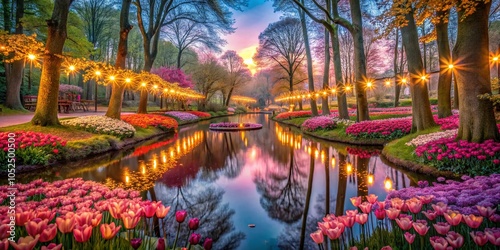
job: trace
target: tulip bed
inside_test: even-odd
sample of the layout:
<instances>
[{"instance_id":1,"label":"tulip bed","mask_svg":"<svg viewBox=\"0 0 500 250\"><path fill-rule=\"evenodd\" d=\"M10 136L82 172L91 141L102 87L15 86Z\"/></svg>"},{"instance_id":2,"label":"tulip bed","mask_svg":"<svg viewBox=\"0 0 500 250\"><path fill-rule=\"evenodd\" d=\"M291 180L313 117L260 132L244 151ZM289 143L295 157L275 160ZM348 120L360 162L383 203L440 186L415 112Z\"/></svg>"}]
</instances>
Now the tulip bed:
<instances>
[{"instance_id":1,"label":"tulip bed","mask_svg":"<svg viewBox=\"0 0 500 250\"><path fill-rule=\"evenodd\" d=\"M281 113L276 116L275 115L275 119L281 121L281 120L285 120L297 118L302 117L309 117L312 115L312 111L291 111L289 112L285 112Z\"/></svg>"},{"instance_id":2,"label":"tulip bed","mask_svg":"<svg viewBox=\"0 0 500 250\"><path fill-rule=\"evenodd\" d=\"M165 115L169 116L177 120L182 124L191 122L199 120L199 117L193 114L185 112L177 111L167 111L169 112L165 112Z\"/></svg>"},{"instance_id":3,"label":"tulip bed","mask_svg":"<svg viewBox=\"0 0 500 250\"><path fill-rule=\"evenodd\" d=\"M198 116L200 118L210 118L211 116L211 114L206 112L198 111L185 111L188 113Z\"/></svg>"},{"instance_id":4,"label":"tulip bed","mask_svg":"<svg viewBox=\"0 0 500 250\"><path fill-rule=\"evenodd\" d=\"M391 249L395 247L399 249L479 249L498 249L500 245L500 215L496 209L500 202L500 175L496 174L488 177L483 176L472 178L464 175L463 182L439 179L443 183L435 183L430 187L426 181L419 182L419 187L413 187L391 192L384 201L378 201L378 197L372 194L365 197L352 197L351 202L357 209L347 210L343 216L327 215L318 225L319 229L310 235L313 241L322 249L328 245L324 242L325 236L331 241L331 249L348 249L349 246L373 249ZM358 224L362 233L359 237L355 237L353 233Z\"/></svg>"},{"instance_id":5,"label":"tulip bed","mask_svg":"<svg viewBox=\"0 0 500 250\"><path fill-rule=\"evenodd\" d=\"M318 117L313 117L309 119L308 119L302 123L301 127L302 131L313 132L317 130L329 130L334 129L338 126L337 125L333 118L329 116L316 116Z\"/></svg>"},{"instance_id":6,"label":"tulip bed","mask_svg":"<svg viewBox=\"0 0 500 250\"><path fill-rule=\"evenodd\" d=\"M128 123L120 120L114 119L104 116L85 116L67 120L62 120L61 123L62 125L71 126L81 130L84 130L92 133L112 135L122 139L126 138L133 137L136 131L134 127Z\"/></svg>"},{"instance_id":7,"label":"tulip bed","mask_svg":"<svg viewBox=\"0 0 500 250\"><path fill-rule=\"evenodd\" d=\"M0 249L8 249L9 245L16 249L30 250L35 249L169 249L169 245L165 239L165 227L174 223L178 229L186 226L184 222L187 218L186 210L177 211L175 215L176 222L167 222L167 215L170 209L159 202L154 202L147 200L142 200L139 192L120 189L111 190L107 187L99 183L77 179L67 179L50 183L37 180L27 184L16 184L12 186L0 186L0 219L3 223L0 227ZM197 245L201 243L201 235L193 232L188 239L189 245ZM187 224L188 229L192 232L198 229L200 221L196 218L191 218ZM153 220L158 220L162 238L151 237L155 233ZM212 241L209 237L203 240L203 249L211 249ZM17 189L15 200L8 196L10 187ZM172 245L172 249L182 245L177 236ZM15 202L15 212L8 206ZM10 230L14 232L16 236L11 236ZM12 221L10 216L15 217Z\"/></svg>"},{"instance_id":8,"label":"tulip bed","mask_svg":"<svg viewBox=\"0 0 500 250\"><path fill-rule=\"evenodd\" d=\"M66 141L61 139L62 138L53 135L36 132L26 131L18 131L14 132L0 132L0 161L3 162L1 170L6 170L8 160L9 148L15 149L15 165L47 165L49 161L57 159L59 156L60 151L64 149L66 145Z\"/></svg>"},{"instance_id":9,"label":"tulip bed","mask_svg":"<svg viewBox=\"0 0 500 250\"><path fill-rule=\"evenodd\" d=\"M132 125L137 127L146 128L150 126L159 128L163 130L170 130L178 128L178 124L176 120L172 118L159 115L149 114L131 114L129 115L122 115L121 118L124 121Z\"/></svg>"},{"instance_id":10,"label":"tulip bed","mask_svg":"<svg viewBox=\"0 0 500 250\"><path fill-rule=\"evenodd\" d=\"M390 140L401 137L410 133L412 124L411 118L393 118L391 119L378 120L370 121L365 121L354 124L346 128L346 134L356 139L361 138L373 138Z\"/></svg>"}]
</instances>

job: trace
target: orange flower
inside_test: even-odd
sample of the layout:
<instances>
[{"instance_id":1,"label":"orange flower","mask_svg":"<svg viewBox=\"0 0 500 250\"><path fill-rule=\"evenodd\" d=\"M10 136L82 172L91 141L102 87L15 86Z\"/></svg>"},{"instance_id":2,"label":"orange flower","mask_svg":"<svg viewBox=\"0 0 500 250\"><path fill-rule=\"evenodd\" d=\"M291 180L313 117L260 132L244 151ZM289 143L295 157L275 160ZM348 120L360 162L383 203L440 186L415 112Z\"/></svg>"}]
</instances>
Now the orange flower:
<instances>
[{"instance_id":1,"label":"orange flower","mask_svg":"<svg viewBox=\"0 0 500 250\"><path fill-rule=\"evenodd\" d=\"M116 227L114 222L110 223L112 224L101 224L100 229L101 234L102 236L105 240L109 240L111 239L120 231L121 227L121 226Z\"/></svg>"},{"instance_id":2,"label":"orange flower","mask_svg":"<svg viewBox=\"0 0 500 250\"><path fill-rule=\"evenodd\" d=\"M483 220L483 217L481 216L476 216L472 214L470 215L463 215L463 218L466 224L471 228L478 228L481 224Z\"/></svg>"},{"instance_id":3,"label":"orange flower","mask_svg":"<svg viewBox=\"0 0 500 250\"><path fill-rule=\"evenodd\" d=\"M137 214L132 211L128 211L128 212L121 214L121 217L125 228L128 229L132 229L137 226L137 225L141 218L140 215L140 213Z\"/></svg>"},{"instance_id":4,"label":"orange flower","mask_svg":"<svg viewBox=\"0 0 500 250\"><path fill-rule=\"evenodd\" d=\"M64 219L62 217L58 217L57 219L56 217L56 223L58 228L61 233L71 233L73 230L75 226L75 217L68 218Z\"/></svg>"},{"instance_id":5,"label":"orange flower","mask_svg":"<svg viewBox=\"0 0 500 250\"><path fill-rule=\"evenodd\" d=\"M16 243L12 241L10 243L13 248L17 250L32 250L38 242L39 237L38 235L34 238L30 236L24 237L20 237L17 243Z\"/></svg>"},{"instance_id":6,"label":"orange flower","mask_svg":"<svg viewBox=\"0 0 500 250\"><path fill-rule=\"evenodd\" d=\"M161 219L165 217L168 213L170 209L170 206L166 207L162 204L160 204L157 209L156 212L156 216Z\"/></svg>"},{"instance_id":7,"label":"orange flower","mask_svg":"<svg viewBox=\"0 0 500 250\"><path fill-rule=\"evenodd\" d=\"M462 214L461 214L457 211L452 210L448 210L447 212L443 214L446 220L450 225L455 226L459 225L462 219Z\"/></svg>"}]
</instances>

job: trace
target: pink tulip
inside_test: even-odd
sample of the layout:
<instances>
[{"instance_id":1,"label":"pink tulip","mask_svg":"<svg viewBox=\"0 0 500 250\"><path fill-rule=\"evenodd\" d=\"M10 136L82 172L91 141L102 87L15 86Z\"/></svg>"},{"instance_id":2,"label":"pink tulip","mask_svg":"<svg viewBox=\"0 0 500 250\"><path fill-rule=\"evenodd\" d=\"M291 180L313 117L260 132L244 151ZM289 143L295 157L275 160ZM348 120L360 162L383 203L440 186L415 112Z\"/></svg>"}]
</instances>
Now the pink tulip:
<instances>
[{"instance_id":1,"label":"pink tulip","mask_svg":"<svg viewBox=\"0 0 500 250\"><path fill-rule=\"evenodd\" d=\"M55 243L51 243L47 246L43 246L42 245L41 250L61 250L63 245L62 244L58 244L58 245Z\"/></svg>"},{"instance_id":2,"label":"pink tulip","mask_svg":"<svg viewBox=\"0 0 500 250\"><path fill-rule=\"evenodd\" d=\"M157 203L152 203L143 207L145 217L148 218L152 218L156 213L157 207L158 207Z\"/></svg>"},{"instance_id":3,"label":"pink tulip","mask_svg":"<svg viewBox=\"0 0 500 250\"><path fill-rule=\"evenodd\" d=\"M196 245L200 242L201 238L201 235L197 233L192 233L189 238L188 240L191 245Z\"/></svg>"},{"instance_id":4,"label":"pink tulip","mask_svg":"<svg viewBox=\"0 0 500 250\"><path fill-rule=\"evenodd\" d=\"M402 217L404 218L396 218L396 221L398 225L402 230L406 231L412 228L412 224L413 224L412 220L406 217Z\"/></svg>"},{"instance_id":5,"label":"pink tulip","mask_svg":"<svg viewBox=\"0 0 500 250\"><path fill-rule=\"evenodd\" d=\"M350 200L355 207L357 207L361 204L362 198L361 196L357 196L359 197L354 197L350 198Z\"/></svg>"},{"instance_id":6,"label":"pink tulip","mask_svg":"<svg viewBox=\"0 0 500 250\"><path fill-rule=\"evenodd\" d=\"M422 212L427 218L428 219L432 221L433 220L437 217L437 212L430 210L426 210L428 211L422 211Z\"/></svg>"},{"instance_id":7,"label":"pink tulip","mask_svg":"<svg viewBox=\"0 0 500 250\"><path fill-rule=\"evenodd\" d=\"M411 244L413 243L415 238L415 234L410 234L409 232L405 232L404 236L408 243Z\"/></svg>"},{"instance_id":8,"label":"pink tulip","mask_svg":"<svg viewBox=\"0 0 500 250\"><path fill-rule=\"evenodd\" d=\"M70 218L62 219L64 218L58 217L56 219L56 223L58 228L61 233L71 233L73 230L75 226L75 219L72 215Z\"/></svg>"},{"instance_id":9,"label":"pink tulip","mask_svg":"<svg viewBox=\"0 0 500 250\"><path fill-rule=\"evenodd\" d=\"M377 202L378 196L377 196L373 194L368 194L370 195L366 196L367 199L370 204L373 204Z\"/></svg>"},{"instance_id":10,"label":"pink tulip","mask_svg":"<svg viewBox=\"0 0 500 250\"><path fill-rule=\"evenodd\" d=\"M422 202L424 205L427 204L431 203L435 197L434 195L426 195L424 196L420 196L418 197Z\"/></svg>"},{"instance_id":11,"label":"pink tulip","mask_svg":"<svg viewBox=\"0 0 500 250\"><path fill-rule=\"evenodd\" d=\"M422 203L419 199L415 198L412 198L408 200L407 199L406 203L410 212L416 214L420 212L422 208L423 204Z\"/></svg>"},{"instance_id":12,"label":"pink tulip","mask_svg":"<svg viewBox=\"0 0 500 250\"><path fill-rule=\"evenodd\" d=\"M9 221L7 221L2 223L1 222L0 229L0 239L4 239L9 237L10 226L8 225ZM1 250L1 247L0 249Z\"/></svg>"},{"instance_id":13,"label":"pink tulip","mask_svg":"<svg viewBox=\"0 0 500 250\"><path fill-rule=\"evenodd\" d=\"M125 209L125 207L121 204L123 203L114 202L110 202L112 203L108 203L108 210L111 215L114 219L120 219L121 217L121 213L123 213Z\"/></svg>"},{"instance_id":14,"label":"pink tulip","mask_svg":"<svg viewBox=\"0 0 500 250\"><path fill-rule=\"evenodd\" d=\"M37 210L36 212L36 216L34 217L39 218L43 220L46 219L49 221L52 221L56 214L56 212L46 208L43 210Z\"/></svg>"},{"instance_id":15,"label":"pink tulip","mask_svg":"<svg viewBox=\"0 0 500 250\"><path fill-rule=\"evenodd\" d=\"M386 215L386 211L382 208L383 209L378 208L380 209L375 209L374 213L376 217L378 220L382 220L384 219Z\"/></svg>"},{"instance_id":16,"label":"pink tulip","mask_svg":"<svg viewBox=\"0 0 500 250\"><path fill-rule=\"evenodd\" d=\"M10 243L9 245L9 240L6 238L4 238L4 239L0 241L0 250L8 250Z\"/></svg>"},{"instance_id":17,"label":"pink tulip","mask_svg":"<svg viewBox=\"0 0 500 250\"><path fill-rule=\"evenodd\" d=\"M338 227L331 229L327 229L327 233L326 234L329 239L333 240L337 239L341 236L343 232L342 233L342 228Z\"/></svg>"},{"instance_id":18,"label":"pink tulip","mask_svg":"<svg viewBox=\"0 0 500 250\"><path fill-rule=\"evenodd\" d=\"M170 206L166 207L162 204L160 204L157 209L156 212L156 216L161 219L165 217L168 213L170 209Z\"/></svg>"},{"instance_id":19,"label":"pink tulip","mask_svg":"<svg viewBox=\"0 0 500 250\"><path fill-rule=\"evenodd\" d=\"M438 233L442 235L446 235L450 229L451 225L445 222L438 222L434 224L433 225L433 226L437 232Z\"/></svg>"},{"instance_id":20,"label":"pink tulip","mask_svg":"<svg viewBox=\"0 0 500 250\"><path fill-rule=\"evenodd\" d=\"M93 219L91 220L91 224L93 227L97 227L101 222L102 218L102 214L100 213L94 213Z\"/></svg>"},{"instance_id":21,"label":"pink tulip","mask_svg":"<svg viewBox=\"0 0 500 250\"><path fill-rule=\"evenodd\" d=\"M318 227L325 236L327 232L327 231L330 227L329 224L330 226L329 222L318 222Z\"/></svg>"},{"instance_id":22,"label":"pink tulip","mask_svg":"<svg viewBox=\"0 0 500 250\"><path fill-rule=\"evenodd\" d=\"M494 214L496 210L496 209L490 207L486 207L477 205L476 207L478 210L481 216L488 218Z\"/></svg>"},{"instance_id":23,"label":"pink tulip","mask_svg":"<svg viewBox=\"0 0 500 250\"><path fill-rule=\"evenodd\" d=\"M432 236L434 237L430 237L430 242L434 250L447 250L448 244L448 242L443 237L437 236Z\"/></svg>"},{"instance_id":24,"label":"pink tulip","mask_svg":"<svg viewBox=\"0 0 500 250\"><path fill-rule=\"evenodd\" d=\"M199 225L199 219L197 218L193 218L188 221L188 226L190 230L194 230L198 229Z\"/></svg>"},{"instance_id":25,"label":"pink tulip","mask_svg":"<svg viewBox=\"0 0 500 250\"><path fill-rule=\"evenodd\" d=\"M464 243L464 237L458 233L454 232L455 231L451 231L447 233L446 238L450 246L456 249L461 247Z\"/></svg>"},{"instance_id":26,"label":"pink tulip","mask_svg":"<svg viewBox=\"0 0 500 250\"><path fill-rule=\"evenodd\" d=\"M81 212L83 213L75 214L75 222L80 226L88 225L92 225L92 220L94 216L92 213L88 212Z\"/></svg>"},{"instance_id":27,"label":"pink tulip","mask_svg":"<svg viewBox=\"0 0 500 250\"><path fill-rule=\"evenodd\" d=\"M346 216L356 216L354 215L358 214L358 210L356 209L354 210L346 210L345 212Z\"/></svg>"},{"instance_id":28,"label":"pink tulip","mask_svg":"<svg viewBox=\"0 0 500 250\"><path fill-rule=\"evenodd\" d=\"M210 250L212 249L213 241L211 238L206 238L204 241L203 246L204 250Z\"/></svg>"},{"instance_id":29,"label":"pink tulip","mask_svg":"<svg viewBox=\"0 0 500 250\"><path fill-rule=\"evenodd\" d=\"M447 212L443 214L443 215L448 223L453 226L455 226L459 225L462 219L462 214L461 214L457 211L452 210L448 210Z\"/></svg>"},{"instance_id":30,"label":"pink tulip","mask_svg":"<svg viewBox=\"0 0 500 250\"><path fill-rule=\"evenodd\" d=\"M34 237L39 234L47 227L48 220L43 220L39 218L36 218L26 223L25 226L26 230L30 236Z\"/></svg>"},{"instance_id":31,"label":"pink tulip","mask_svg":"<svg viewBox=\"0 0 500 250\"><path fill-rule=\"evenodd\" d=\"M478 228L481 224L483 220L483 217L481 216L476 216L472 214L470 215L463 215L463 218L465 222L469 227L474 229Z\"/></svg>"},{"instance_id":32,"label":"pink tulip","mask_svg":"<svg viewBox=\"0 0 500 250\"><path fill-rule=\"evenodd\" d=\"M344 226L349 228L353 227L353 226L355 222L355 215L353 216L349 216L345 215L347 216L342 216L338 217L340 221L344 224Z\"/></svg>"},{"instance_id":33,"label":"pink tulip","mask_svg":"<svg viewBox=\"0 0 500 250\"><path fill-rule=\"evenodd\" d=\"M109 224L101 224L100 229L101 235L103 239L108 240L112 239L120 230L121 228L121 226L116 227L115 223L113 222Z\"/></svg>"},{"instance_id":34,"label":"pink tulip","mask_svg":"<svg viewBox=\"0 0 500 250\"><path fill-rule=\"evenodd\" d=\"M470 234L474 242L479 246L483 246L488 242L488 238L486 234L480 231L476 231L478 232L470 232Z\"/></svg>"},{"instance_id":35,"label":"pink tulip","mask_svg":"<svg viewBox=\"0 0 500 250\"><path fill-rule=\"evenodd\" d=\"M364 213L365 214L358 214L355 216L355 220L358 224L363 225L367 222L368 218L368 214Z\"/></svg>"},{"instance_id":36,"label":"pink tulip","mask_svg":"<svg viewBox=\"0 0 500 250\"><path fill-rule=\"evenodd\" d=\"M399 210L401 210L404 204L405 204L404 200L403 200L399 198L394 198L390 200L391 203L391 207L395 208Z\"/></svg>"},{"instance_id":37,"label":"pink tulip","mask_svg":"<svg viewBox=\"0 0 500 250\"><path fill-rule=\"evenodd\" d=\"M485 233L490 243L496 246L500 246L500 229L498 228L486 228L485 231Z\"/></svg>"},{"instance_id":38,"label":"pink tulip","mask_svg":"<svg viewBox=\"0 0 500 250\"><path fill-rule=\"evenodd\" d=\"M141 246L142 242L142 239L140 238L134 238L130 240L131 246L134 248L132 249L137 249Z\"/></svg>"},{"instance_id":39,"label":"pink tulip","mask_svg":"<svg viewBox=\"0 0 500 250\"><path fill-rule=\"evenodd\" d=\"M16 211L15 216L16 226L23 226L34 217L34 213L31 211Z\"/></svg>"},{"instance_id":40,"label":"pink tulip","mask_svg":"<svg viewBox=\"0 0 500 250\"><path fill-rule=\"evenodd\" d=\"M57 225L55 224L49 224L40 234L40 236L39 241L42 242L42 243L51 241L56 237L57 233Z\"/></svg>"},{"instance_id":41,"label":"pink tulip","mask_svg":"<svg viewBox=\"0 0 500 250\"><path fill-rule=\"evenodd\" d=\"M123 222L125 229L131 229L135 228L140 220L141 219L140 214L137 214L132 211L127 211L129 212L123 213L121 214L121 218Z\"/></svg>"},{"instance_id":42,"label":"pink tulip","mask_svg":"<svg viewBox=\"0 0 500 250\"><path fill-rule=\"evenodd\" d=\"M385 246L380 249L382 250L392 250L392 247L390 246Z\"/></svg>"},{"instance_id":43,"label":"pink tulip","mask_svg":"<svg viewBox=\"0 0 500 250\"><path fill-rule=\"evenodd\" d=\"M395 208L390 208L385 210L388 218L391 220L396 220L394 219L398 218L399 214L400 214L400 210Z\"/></svg>"},{"instance_id":44,"label":"pink tulip","mask_svg":"<svg viewBox=\"0 0 500 250\"><path fill-rule=\"evenodd\" d=\"M371 211L372 204L368 202L364 202L358 206L361 210L364 213L369 214Z\"/></svg>"},{"instance_id":45,"label":"pink tulip","mask_svg":"<svg viewBox=\"0 0 500 250\"><path fill-rule=\"evenodd\" d=\"M92 231L93 227L88 225L81 226L77 225L73 231L73 235L76 241L81 243L86 242L89 240L92 234Z\"/></svg>"},{"instance_id":46,"label":"pink tulip","mask_svg":"<svg viewBox=\"0 0 500 250\"><path fill-rule=\"evenodd\" d=\"M166 249L165 240L163 238L159 238L157 242L156 250L164 250Z\"/></svg>"},{"instance_id":47,"label":"pink tulip","mask_svg":"<svg viewBox=\"0 0 500 250\"><path fill-rule=\"evenodd\" d=\"M187 212L184 210L179 210L181 211L177 211L175 215L176 219L177 222L180 223L184 222L184 220L185 220L187 216Z\"/></svg>"},{"instance_id":48,"label":"pink tulip","mask_svg":"<svg viewBox=\"0 0 500 250\"><path fill-rule=\"evenodd\" d=\"M318 230L310 234L310 236L316 244L320 244L323 243L324 239L323 235L321 231L322 230Z\"/></svg>"},{"instance_id":49,"label":"pink tulip","mask_svg":"<svg viewBox=\"0 0 500 250\"><path fill-rule=\"evenodd\" d=\"M432 208L433 206L434 211L436 211L437 215L443 215L448 209L447 204L446 204L442 202L438 202L437 204L431 204Z\"/></svg>"},{"instance_id":50,"label":"pink tulip","mask_svg":"<svg viewBox=\"0 0 500 250\"><path fill-rule=\"evenodd\" d=\"M417 220L417 222L413 223L413 227L418 234L422 236L424 236L428 231L430 227L428 225L427 227L427 222L424 220Z\"/></svg>"},{"instance_id":51,"label":"pink tulip","mask_svg":"<svg viewBox=\"0 0 500 250\"><path fill-rule=\"evenodd\" d=\"M39 237L38 235L34 238L30 236L22 237L19 238L17 243L13 242L15 241L10 241L11 246L16 250L32 250L38 242Z\"/></svg>"}]
</instances>

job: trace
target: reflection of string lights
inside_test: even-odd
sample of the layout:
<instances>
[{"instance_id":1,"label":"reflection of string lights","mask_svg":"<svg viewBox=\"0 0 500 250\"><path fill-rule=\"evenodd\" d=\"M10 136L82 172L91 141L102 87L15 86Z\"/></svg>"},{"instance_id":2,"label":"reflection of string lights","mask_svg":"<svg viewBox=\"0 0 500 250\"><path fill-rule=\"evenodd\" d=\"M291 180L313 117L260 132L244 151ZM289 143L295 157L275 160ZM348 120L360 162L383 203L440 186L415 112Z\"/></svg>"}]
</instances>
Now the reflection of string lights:
<instances>
[{"instance_id":1,"label":"reflection of string lights","mask_svg":"<svg viewBox=\"0 0 500 250\"><path fill-rule=\"evenodd\" d=\"M348 175L352 173L353 172L353 168L351 164L352 163L347 162L346 165L346 171Z\"/></svg>"},{"instance_id":2,"label":"reflection of string lights","mask_svg":"<svg viewBox=\"0 0 500 250\"><path fill-rule=\"evenodd\" d=\"M126 171L124 174L125 178L124 182L117 182L110 178L107 178L105 184L109 187L115 189L115 188L132 189L140 191L149 189L154 186L156 181L166 172L171 168L173 168L181 157L191 152L196 147L202 143L203 139L203 131L199 131L192 135L176 141L175 144L160 151L161 160L159 164L156 154L152 156L151 164L152 168L148 170L146 164L142 163L137 171L131 171L133 172ZM187 145L185 149L181 150L180 144ZM178 153L175 152L175 148L179 149ZM151 149L155 149L154 145L152 145ZM167 147L165 144L163 147Z\"/></svg>"},{"instance_id":3,"label":"reflection of string lights","mask_svg":"<svg viewBox=\"0 0 500 250\"><path fill-rule=\"evenodd\" d=\"M301 148L302 137L299 135L294 134L283 129L282 127L276 126L275 129L277 136L279 142L292 148L297 149L297 150ZM307 150L307 145L306 147L306 152Z\"/></svg>"},{"instance_id":4,"label":"reflection of string lights","mask_svg":"<svg viewBox=\"0 0 500 250\"><path fill-rule=\"evenodd\" d=\"M331 163L332 168L335 168L336 162L336 160L334 156L332 156Z\"/></svg>"}]
</instances>

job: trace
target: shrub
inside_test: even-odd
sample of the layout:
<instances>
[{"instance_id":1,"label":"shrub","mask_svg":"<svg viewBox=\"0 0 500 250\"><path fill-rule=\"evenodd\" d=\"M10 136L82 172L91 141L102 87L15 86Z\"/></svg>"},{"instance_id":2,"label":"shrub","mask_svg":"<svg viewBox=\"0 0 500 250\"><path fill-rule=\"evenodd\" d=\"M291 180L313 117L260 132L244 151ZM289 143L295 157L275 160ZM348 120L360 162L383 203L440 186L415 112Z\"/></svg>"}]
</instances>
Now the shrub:
<instances>
[{"instance_id":1,"label":"shrub","mask_svg":"<svg viewBox=\"0 0 500 250\"><path fill-rule=\"evenodd\" d=\"M9 147L15 147L15 165L47 165L51 161L59 158L61 151L66 147L66 142L59 137L53 135L29 131L18 131L14 132L0 132L0 161L4 163L1 169L7 170L8 154ZM15 138L14 142L9 142L9 138Z\"/></svg>"},{"instance_id":2,"label":"shrub","mask_svg":"<svg viewBox=\"0 0 500 250\"><path fill-rule=\"evenodd\" d=\"M120 120L114 119L104 116L85 116L67 120L61 121L61 124L74 127L78 129L83 130L94 133L101 134L106 134L115 136L121 139L126 138L133 137L136 131L134 127L128 123Z\"/></svg>"},{"instance_id":3,"label":"shrub","mask_svg":"<svg viewBox=\"0 0 500 250\"><path fill-rule=\"evenodd\" d=\"M355 138L364 138L385 139L389 140L401 137L405 135L410 133L412 124L411 119L407 118L392 118L394 119L389 119L369 121L365 121L353 124L346 129L346 134Z\"/></svg>"},{"instance_id":4,"label":"shrub","mask_svg":"<svg viewBox=\"0 0 500 250\"><path fill-rule=\"evenodd\" d=\"M159 128L163 130L168 130L175 129L179 126L176 120L172 118L160 115L148 114L131 114L129 115L122 115L121 118L124 121L134 126L145 128L149 126L155 127Z\"/></svg>"},{"instance_id":5,"label":"shrub","mask_svg":"<svg viewBox=\"0 0 500 250\"><path fill-rule=\"evenodd\" d=\"M316 116L318 117L313 117L308 119L302 123L301 128L303 131L312 132L319 130L329 130L333 129L337 127L337 125L333 118L328 116Z\"/></svg>"}]
</instances>

